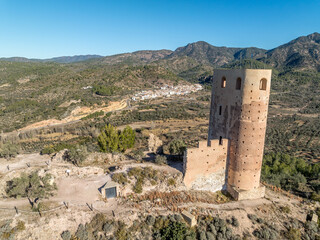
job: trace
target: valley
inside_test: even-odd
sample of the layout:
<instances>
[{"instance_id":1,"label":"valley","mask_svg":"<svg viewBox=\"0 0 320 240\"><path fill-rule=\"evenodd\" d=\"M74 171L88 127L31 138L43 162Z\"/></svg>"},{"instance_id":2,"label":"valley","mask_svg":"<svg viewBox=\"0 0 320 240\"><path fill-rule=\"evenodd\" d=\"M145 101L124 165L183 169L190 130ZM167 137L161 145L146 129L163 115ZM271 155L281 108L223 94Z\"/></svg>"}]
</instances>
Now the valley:
<instances>
[{"instance_id":1,"label":"valley","mask_svg":"<svg viewBox=\"0 0 320 240\"><path fill-rule=\"evenodd\" d=\"M0 238L6 234L15 239L114 239L156 239L160 238L163 232L178 228L183 230L187 239L232 239L319 239L319 221L305 221L309 212L320 217L320 54L320 33L314 33L293 40L274 49L217 47L203 41L192 43L174 50L148 50L103 57L94 55L46 59L0 58L0 189ZM257 200L235 201L223 190L214 193L187 189L183 182L183 153L185 149L197 147L199 141L207 140L213 72L217 69L272 69L271 90L261 180L266 187L266 197ZM107 182L117 183L117 198L105 198L103 191ZM182 217L184 209L195 216L197 225L191 228Z\"/></svg>"}]
</instances>

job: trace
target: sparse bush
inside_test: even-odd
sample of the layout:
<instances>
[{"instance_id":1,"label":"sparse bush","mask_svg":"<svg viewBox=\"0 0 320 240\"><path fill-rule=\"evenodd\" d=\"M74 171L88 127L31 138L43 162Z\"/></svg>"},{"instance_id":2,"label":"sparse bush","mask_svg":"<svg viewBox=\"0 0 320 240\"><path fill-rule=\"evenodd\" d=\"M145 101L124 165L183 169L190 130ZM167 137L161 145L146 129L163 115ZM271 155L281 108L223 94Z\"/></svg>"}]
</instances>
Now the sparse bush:
<instances>
[{"instance_id":1,"label":"sparse bush","mask_svg":"<svg viewBox=\"0 0 320 240\"><path fill-rule=\"evenodd\" d=\"M139 161L141 161L144 155L143 151L140 149L138 150L134 150L129 153L130 156L135 159Z\"/></svg>"},{"instance_id":2,"label":"sparse bush","mask_svg":"<svg viewBox=\"0 0 320 240\"><path fill-rule=\"evenodd\" d=\"M18 231L22 231L26 229L25 227L25 223L23 221L19 220L17 224L16 228Z\"/></svg>"},{"instance_id":3,"label":"sparse bush","mask_svg":"<svg viewBox=\"0 0 320 240\"><path fill-rule=\"evenodd\" d=\"M65 231L61 233L61 238L64 240L70 240L71 238L71 234L69 230Z\"/></svg>"},{"instance_id":4,"label":"sparse bush","mask_svg":"<svg viewBox=\"0 0 320 240\"><path fill-rule=\"evenodd\" d=\"M0 143L0 158L10 158L14 157L18 155L20 151L20 146L16 144L10 143Z\"/></svg>"},{"instance_id":5,"label":"sparse bush","mask_svg":"<svg viewBox=\"0 0 320 240\"><path fill-rule=\"evenodd\" d=\"M85 159L87 158L88 154L86 146L80 145L78 145L70 149L65 152L64 157L65 160L70 162L77 166L80 166Z\"/></svg>"},{"instance_id":6,"label":"sparse bush","mask_svg":"<svg viewBox=\"0 0 320 240\"><path fill-rule=\"evenodd\" d=\"M49 173L42 177L39 176L37 172L34 172L29 175L22 173L20 177L14 178L7 182L6 192L9 197L19 198L22 197L28 197L33 203L35 199L40 198L46 198L53 195L55 190L57 189L56 184L52 181L52 177Z\"/></svg>"},{"instance_id":7,"label":"sparse bush","mask_svg":"<svg viewBox=\"0 0 320 240\"><path fill-rule=\"evenodd\" d=\"M291 212L291 211L290 207L286 205L287 206L282 206L280 207L280 211L287 214Z\"/></svg>"},{"instance_id":8,"label":"sparse bush","mask_svg":"<svg viewBox=\"0 0 320 240\"><path fill-rule=\"evenodd\" d=\"M174 179L173 178L169 178L167 183L168 183L169 186L174 186L176 183Z\"/></svg>"},{"instance_id":9,"label":"sparse bush","mask_svg":"<svg viewBox=\"0 0 320 240\"><path fill-rule=\"evenodd\" d=\"M259 239L272 240L276 240L280 239L279 233L277 231L266 226L262 226L261 228L257 229L254 230L253 235Z\"/></svg>"},{"instance_id":10,"label":"sparse bush","mask_svg":"<svg viewBox=\"0 0 320 240\"><path fill-rule=\"evenodd\" d=\"M142 168L138 167L133 167L135 168L131 168L128 172L128 176L130 177L134 177L138 178L141 177L142 171L143 171Z\"/></svg>"},{"instance_id":11,"label":"sparse bush","mask_svg":"<svg viewBox=\"0 0 320 240\"><path fill-rule=\"evenodd\" d=\"M48 206L42 202L38 202L40 203L34 204L32 206L32 211L36 212L40 212L43 211L48 210Z\"/></svg>"},{"instance_id":12,"label":"sparse bush","mask_svg":"<svg viewBox=\"0 0 320 240\"><path fill-rule=\"evenodd\" d=\"M147 215L146 222L147 224L151 226L153 226L155 223L155 217L151 215L149 215L148 217Z\"/></svg>"},{"instance_id":13,"label":"sparse bush","mask_svg":"<svg viewBox=\"0 0 320 240\"><path fill-rule=\"evenodd\" d=\"M15 233L16 235L17 231L21 231L25 230L25 223L22 221L18 221L18 222L16 226L12 228L10 225L12 222L12 220L8 220L10 221L6 221L4 224L0 226L0 239L14 240L15 238Z\"/></svg>"},{"instance_id":14,"label":"sparse bush","mask_svg":"<svg viewBox=\"0 0 320 240\"><path fill-rule=\"evenodd\" d=\"M252 214L247 214L247 217L251 220L253 224L257 223L257 219L258 217L256 215Z\"/></svg>"},{"instance_id":15,"label":"sparse bush","mask_svg":"<svg viewBox=\"0 0 320 240\"><path fill-rule=\"evenodd\" d=\"M143 178L138 178L138 179L133 187L133 190L134 192L139 194L142 193L143 189Z\"/></svg>"},{"instance_id":16,"label":"sparse bush","mask_svg":"<svg viewBox=\"0 0 320 240\"><path fill-rule=\"evenodd\" d=\"M167 160L166 156L162 155L157 155L155 159L155 163L161 165L167 164Z\"/></svg>"},{"instance_id":17,"label":"sparse bush","mask_svg":"<svg viewBox=\"0 0 320 240\"><path fill-rule=\"evenodd\" d=\"M125 224L124 223L120 223L118 229L115 234L116 239L119 240L125 240L129 239L129 231L128 233L127 228Z\"/></svg>"},{"instance_id":18,"label":"sparse bush","mask_svg":"<svg viewBox=\"0 0 320 240\"><path fill-rule=\"evenodd\" d=\"M50 154L58 152L65 149L70 149L74 147L74 146L68 143L62 142L59 143L55 145L50 145L43 148L40 152L41 155L48 154Z\"/></svg>"},{"instance_id":19,"label":"sparse bush","mask_svg":"<svg viewBox=\"0 0 320 240\"><path fill-rule=\"evenodd\" d=\"M286 234L287 239L290 240L300 240L301 238L301 233L299 229L291 228L290 228L288 232Z\"/></svg>"},{"instance_id":20,"label":"sparse bush","mask_svg":"<svg viewBox=\"0 0 320 240\"><path fill-rule=\"evenodd\" d=\"M181 222L171 221L167 225L160 230L160 234L162 239L181 240L185 239L190 233L190 235L193 234L189 230L185 223Z\"/></svg>"},{"instance_id":21,"label":"sparse bush","mask_svg":"<svg viewBox=\"0 0 320 240\"><path fill-rule=\"evenodd\" d=\"M118 183L123 185L127 183L128 182L127 175L124 173L114 173L112 176L112 180Z\"/></svg>"},{"instance_id":22,"label":"sparse bush","mask_svg":"<svg viewBox=\"0 0 320 240\"><path fill-rule=\"evenodd\" d=\"M84 225L83 224L79 224L78 228L75 234L76 239L83 240L85 240L90 239L88 238L89 234Z\"/></svg>"},{"instance_id":23,"label":"sparse bush","mask_svg":"<svg viewBox=\"0 0 320 240\"><path fill-rule=\"evenodd\" d=\"M233 216L232 215L231 222L232 226L237 227L239 227L239 223L238 219Z\"/></svg>"},{"instance_id":24,"label":"sparse bush","mask_svg":"<svg viewBox=\"0 0 320 240\"><path fill-rule=\"evenodd\" d=\"M183 154L186 149L186 145L184 141L180 139L176 139L172 140L169 144L169 150L170 154L177 155L183 155Z\"/></svg>"},{"instance_id":25,"label":"sparse bush","mask_svg":"<svg viewBox=\"0 0 320 240\"><path fill-rule=\"evenodd\" d=\"M103 225L103 230L105 233L109 233L113 231L114 229L114 224L107 222Z\"/></svg>"},{"instance_id":26,"label":"sparse bush","mask_svg":"<svg viewBox=\"0 0 320 240\"><path fill-rule=\"evenodd\" d=\"M104 113L101 109L101 111L98 111L90 114L85 117L81 118L81 120L85 120L99 117L104 115Z\"/></svg>"}]
</instances>

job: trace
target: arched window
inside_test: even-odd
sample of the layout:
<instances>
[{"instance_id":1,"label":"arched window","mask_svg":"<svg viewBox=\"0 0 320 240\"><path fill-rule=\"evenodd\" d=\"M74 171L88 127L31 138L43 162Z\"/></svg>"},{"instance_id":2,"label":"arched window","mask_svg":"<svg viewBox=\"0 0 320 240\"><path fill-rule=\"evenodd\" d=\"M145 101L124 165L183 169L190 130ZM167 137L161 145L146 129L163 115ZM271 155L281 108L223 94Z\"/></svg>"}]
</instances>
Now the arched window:
<instances>
[{"instance_id":1,"label":"arched window","mask_svg":"<svg viewBox=\"0 0 320 240\"><path fill-rule=\"evenodd\" d=\"M267 79L264 78L260 80L260 84L259 89L262 90L266 90L267 86Z\"/></svg>"},{"instance_id":2,"label":"arched window","mask_svg":"<svg viewBox=\"0 0 320 240\"><path fill-rule=\"evenodd\" d=\"M226 77L222 77L221 86L221 88L225 88L226 86Z\"/></svg>"},{"instance_id":3,"label":"arched window","mask_svg":"<svg viewBox=\"0 0 320 240\"><path fill-rule=\"evenodd\" d=\"M237 78L236 85L236 90L240 90L241 88L241 78L239 78L241 77Z\"/></svg>"}]
</instances>

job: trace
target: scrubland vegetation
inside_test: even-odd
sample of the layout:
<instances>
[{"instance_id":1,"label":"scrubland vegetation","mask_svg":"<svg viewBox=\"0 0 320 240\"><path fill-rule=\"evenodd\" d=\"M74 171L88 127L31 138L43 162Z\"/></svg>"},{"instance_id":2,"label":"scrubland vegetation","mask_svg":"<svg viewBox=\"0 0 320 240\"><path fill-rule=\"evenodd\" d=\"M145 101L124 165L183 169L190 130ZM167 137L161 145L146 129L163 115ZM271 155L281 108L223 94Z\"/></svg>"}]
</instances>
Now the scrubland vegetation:
<instances>
[{"instance_id":1,"label":"scrubland vegetation","mask_svg":"<svg viewBox=\"0 0 320 240\"><path fill-rule=\"evenodd\" d=\"M262 180L268 183L299 195L319 201L320 199L320 163L315 163L309 164L304 160L300 158L296 158L285 154L270 154L264 156L263 164L262 169Z\"/></svg>"},{"instance_id":2,"label":"scrubland vegetation","mask_svg":"<svg viewBox=\"0 0 320 240\"><path fill-rule=\"evenodd\" d=\"M40 201L44 199L54 195L55 190L57 190L57 187L54 181L54 179L50 174L46 174L43 176L39 176L38 172L34 172L30 174L22 173L20 177L14 178L7 182L7 186L6 191L8 197L18 198L28 198L29 201L33 210L37 210L39 207Z\"/></svg>"},{"instance_id":3,"label":"scrubland vegetation","mask_svg":"<svg viewBox=\"0 0 320 240\"><path fill-rule=\"evenodd\" d=\"M134 239L143 237L147 239L184 240L200 239L201 240L212 240L216 239L227 240L254 239L266 239L270 240L287 239L316 239L318 231L316 223L312 222L303 223L294 219L288 219L284 227L282 228L252 214L248 214L247 218L252 222L254 228L244 232L243 235L235 234L241 224L235 216L225 219L215 216L215 217L208 215L199 216L197 226L192 228L184 221L183 217L179 214L164 216L154 216L150 215L145 218L140 218L136 220L129 226L122 222L118 221L108 220L103 214L96 214L92 220L84 225L80 224L76 232L72 233L66 229L61 235L62 239L67 240L75 238L82 240L87 239L95 239L99 236L103 236L103 239Z\"/></svg>"}]
</instances>

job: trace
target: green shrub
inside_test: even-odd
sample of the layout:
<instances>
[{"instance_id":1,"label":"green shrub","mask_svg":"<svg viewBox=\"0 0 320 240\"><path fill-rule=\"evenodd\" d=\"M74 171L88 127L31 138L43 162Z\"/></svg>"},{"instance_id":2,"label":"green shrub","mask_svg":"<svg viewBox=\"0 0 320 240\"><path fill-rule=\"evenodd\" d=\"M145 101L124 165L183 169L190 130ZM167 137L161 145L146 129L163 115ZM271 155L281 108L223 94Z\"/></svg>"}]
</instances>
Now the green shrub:
<instances>
[{"instance_id":1,"label":"green shrub","mask_svg":"<svg viewBox=\"0 0 320 240\"><path fill-rule=\"evenodd\" d=\"M172 140L169 144L169 150L170 154L177 155L183 155L183 154L186 149L186 145L184 141L180 139L176 139Z\"/></svg>"},{"instance_id":2,"label":"green shrub","mask_svg":"<svg viewBox=\"0 0 320 240\"><path fill-rule=\"evenodd\" d=\"M20 220L19 220L17 224L16 228L18 231L22 231L26 229L25 226L25 222L24 222Z\"/></svg>"},{"instance_id":3,"label":"green shrub","mask_svg":"<svg viewBox=\"0 0 320 240\"><path fill-rule=\"evenodd\" d=\"M308 194L312 196L308 190L310 190L309 185L313 180L318 178L320 173L320 163L310 164L304 160L299 158L292 157L286 154L269 154L264 156L261 174L262 180L270 184L281 188L287 191L292 191L297 193L302 192L306 189ZM315 192L317 192L317 184L314 185L310 184L311 189Z\"/></svg>"},{"instance_id":4,"label":"green shrub","mask_svg":"<svg viewBox=\"0 0 320 240\"><path fill-rule=\"evenodd\" d=\"M143 170L142 168L138 167L133 167L135 168L131 168L128 172L128 176L131 177L133 177L140 178L142 174Z\"/></svg>"},{"instance_id":5,"label":"green shrub","mask_svg":"<svg viewBox=\"0 0 320 240\"><path fill-rule=\"evenodd\" d=\"M112 180L118 183L123 185L127 183L128 182L127 175L124 173L114 173L112 176Z\"/></svg>"},{"instance_id":6,"label":"green shrub","mask_svg":"<svg viewBox=\"0 0 320 240\"><path fill-rule=\"evenodd\" d=\"M231 222L232 226L237 227L239 227L239 222L237 218L233 216L232 215Z\"/></svg>"},{"instance_id":7,"label":"green shrub","mask_svg":"<svg viewBox=\"0 0 320 240\"><path fill-rule=\"evenodd\" d=\"M85 120L99 117L104 115L104 111L100 110L102 111L98 111L90 114L85 117L81 118L81 120Z\"/></svg>"},{"instance_id":8,"label":"green shrub","mask_svg":"<svg viewBox=\"0 0 320 240\"><path fill-rule=\"evenodd\" d=\"M291 210L289 206L281 206L280 209L280 211L287 214L291 212Z\"/></svg>"},{"instance_id":9,"label":"green shrub","mask_svg":"<svg viewBox=\"0 0 320 240\"><path fill-rule=\"evenodd\" d=\"M20 150L20 146L16 144L10 143L0 143L0 158L9 158L14 157L19 154Z\"/></svg>"},{"instance_id":10,"label":"green shrub","mask_svg":"<svg viewBox=\"0 0 320 240\"><path fill-rule=\"evenodd\" d=\"M76 239L82 240L86 240L89 239L89 234L86 228L83 224L79 224L78 228L75 234Z\"/></svg>"},{"instance_id":11,"label":"green shrub","mask_svg":"<svg viewBox=\"0 0 320 240\"><path fill-rule=\"evenodd\" d=\"M188 235L192 235L192 232L190 231L189 230L185 223L181 222L171 221L167 225L160 229L160 231L161 239L180 240L184 240Z\"/></svg>"},{"instance_id":12,"label":"green shrub","mask_svg":"<svg viewBox=\"0 0 320 240\"><path fill-rule=\"evenodd\" d=\"M116 239L119 240L125 240L129 239L129 231L128 233L127 228L125 224L124 223L120 223L118 229L115 234Z\"/></svg>"},{"instance_id":13,"label":"green shrub","mask_svg":"<svg viewBox=\"0 0 320 240\"><path fill-rule=\"evenodd\" d=\"M173 178L169 178L167 182L169 186L174 186L176 183L174 179Z\"/></svg>"},{"instance_id":14,"label":"green shrub","mask_svg":"<svg viewBox=\"0 0 320 240\"><path fill-rule=\"evenodd\" d=\"M43 148L40 152L40 154L44 155L45 154L50 154L58 152L65 149L70 149L75 147L71 144L63 142L61 142L59 143L54 145L50 145Z\"/></svg>"},{"instance_id":15,"label":"green shrub","mask_svg":"<svg viewBox=\"0 0 320 240\"><path fill-rule=\"evenodd\" d=\"M161 165L167 164L167 160L166 156L162 155L157 155L155 159L155 163Z\"/></svg>"},{"instance_id":16,"label":"green shrub","mask_svg":"<svg viewBox=\"0 0 320 240\"><path fill-rule=\"evenodd\" d=\"M51 182L52 177L49 173L42 177L39 176L37 172L34 172L29 175L22 173L20 177L14 178L7 182L6 192L9 197L19 198L20 197L27 197L30 199L44 198L48 198L49 196L53 196L55 190L57 189L56 184Z\"/></svg>"},{"instance_id":17,"label":"green shrub","mask_svg":"<svg viewBox=\"0 0 320 240\"><path fill-rule=\"evenodd\" d=\"M63 240L70 240L71 239L71 235L70 231L67 230L67 231L62 232L61 237Z\"/></svg>"},{"instance_id":18,"label":"green shrub","mask_svg":"<svg viewBox=\"0 0 320 240\"><path fill-rule=\"evenodd\" d=\"M142 193L143 189L143 178L141 177L139 178L138 179L133 187L133 190L134 192L139 194Z\"/></svg>"},{"instance_id":19,"label":"green shrub","mask_svg":"<svg viewBox=\"0 0 320 240\"><path fill-rule=\"evenodd\" d=\"M312 200L320 202L320 194L318 194L315 192L313 192L311 196L311 198Z\"/></svg>"},{"instance_id":20,"label":"green shrub","mask_svg":"<svg viewBox=\"0 0 320 240\"><path fill-rule=\"evenodd\" d=\"M44 211L49 209L47 205L42 202L37 203L39 204L32 204L32 211L37 212L39 212Z\"/></svg>"},{"instance_id":21,"label":"green shrub","mask_svg":"<svg viewBox=\"0 0 320 240\"><path fill-rule=\"evenodd\" d=\"M110 86L98 85L94 85L92 89L94 90L92 91L98 95L105 96L111 96L118 92L119 94L120 90L122 89L115 86Z\"/></svg>"},{"instance_id":22,"label":"green shrub","mask_svg":"<svg viewBox=\"0 0 320 240\"><path fill-rule=\"evenodd\" d=\"M300 240L301 238L301 233L299 229L291 228L290 228L288 232L286 234L287 239L290 240Z\"/></svg>"},{"instance_id":23,"label":"green shrub","mask_svg":"<svg viewBox=\"0 0 320 240\"><path fill-rule=\"evenodd\" d=\"M77 166L80 166L82 163L87 157L88 156L87 147L82 145L78 145L76 146L71 148L65 152L64 157L65 160L68 161Z\"/></svg>"}]
</instances>

